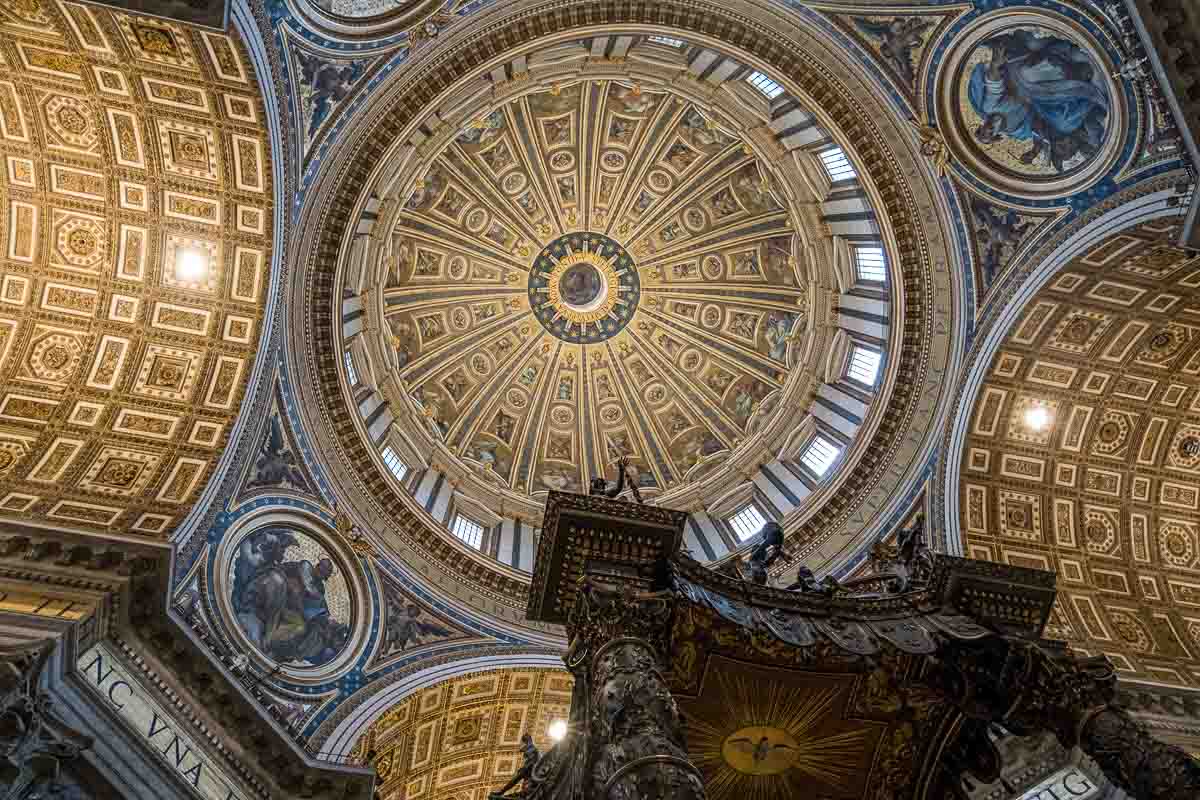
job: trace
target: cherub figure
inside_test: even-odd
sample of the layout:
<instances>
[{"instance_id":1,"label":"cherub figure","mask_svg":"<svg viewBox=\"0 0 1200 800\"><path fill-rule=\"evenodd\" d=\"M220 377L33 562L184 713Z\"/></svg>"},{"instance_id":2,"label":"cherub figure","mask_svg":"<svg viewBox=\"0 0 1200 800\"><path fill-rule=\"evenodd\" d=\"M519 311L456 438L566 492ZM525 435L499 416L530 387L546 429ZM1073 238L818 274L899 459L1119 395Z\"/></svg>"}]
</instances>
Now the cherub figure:
<instances>
[{"instance_id":1,"label":"cherub figure","mask_svg":"<svg viewBox=\"0 0 1200 800\"><path fill-rule=\"evenodd\" d=\"M1009 209L998 209L987 203L977 200L971 207L977 223L976 232L981 263L985 273L990 279L1000 272L1020 246L1023 239L1035 222L1027 220L1021 220L1016 211Z\"/></svg>"},{"instance_id":2,"label":"cherub figure","mask_svg":"<svg viewBox=\"0 0 1200 800\"><path fill-rule=\"evenodd\" d=\"M916 130L920 143L920 152L931 161L934 171L939 177L945 175L949 171L950 154L944 138L940 131L927 119L910 119L910 123Z\"/></svg>"},{"instance_id":3,"label":"cherub figure","mask_svg":"<svg viewBox=\"0 0 1200 800\"><path fill-rule=\"evenodd\" d=\"M391 609L396 615L396 619L389 619L386 633L385 650L389 653L405 650L410 644L420 644L422 637L444 638L452 635L452 631L436 623L422 620L422 608L410 602L404 610L404 616L400 615L398 606L392 604Z\"/></svg>"},{"instance_id":4,"label":"cherub figure","mask_svg":"<svg viewBox=\"0 0 1200 800\"><path fill-rule=\"evenodd\" d=\"M894 67L906 84L912 86L915 82L915 74L913 64L913 55L915 50L923 45L926 32L934 25L934 21L915 17L898 17L885 21L874 21L858 18L854 18L855 25L863 32L880 40L880 54L890 65Z\"/></svg>"}]
</instances>

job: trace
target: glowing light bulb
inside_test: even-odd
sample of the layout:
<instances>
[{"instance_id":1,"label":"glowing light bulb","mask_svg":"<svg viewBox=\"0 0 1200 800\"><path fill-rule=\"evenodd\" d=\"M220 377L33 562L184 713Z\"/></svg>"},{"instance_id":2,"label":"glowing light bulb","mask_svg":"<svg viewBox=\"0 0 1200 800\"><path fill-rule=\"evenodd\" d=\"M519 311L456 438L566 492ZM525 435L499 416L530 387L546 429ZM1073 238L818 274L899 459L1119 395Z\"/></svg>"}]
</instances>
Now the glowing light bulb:
<instances>
[{"instance_id":1,"label":"glowing light bulb","mask_svg":"<svg viewBox=\"0 0 1200 800\"><path fill-rule=\"evenodd\" d=\"M189 282L196 282L205 278L208 272L208 258L203 252L193 249L185 249L178 252L176 267L176 277L181 280Z\"/></svg>"},{"instance_id":2,"label":"glowing light bulb","mask_svg":"<svg viewBox=\"0 0 1200 800\"><path fill-rule=\"evenodd\" d=\"M1036 405L1026 410L1024 417L1025 425L1032 430L1038 431L1043 430L1050 424L1050 414L1047 408L1041 405Z\"/></svg>"},{"instance_id":3,"label":"glowing light bulb","mask_svg":"<svg viewBox=\"0 0 1200 800\"><path fill-rule=\"evenodd\" d=\"M563 739L567 732L567 724L566 720L560 719L556 719L548 725L547 733L550 738L555 741L559 741Z\"/></svg>"}]
</instances>

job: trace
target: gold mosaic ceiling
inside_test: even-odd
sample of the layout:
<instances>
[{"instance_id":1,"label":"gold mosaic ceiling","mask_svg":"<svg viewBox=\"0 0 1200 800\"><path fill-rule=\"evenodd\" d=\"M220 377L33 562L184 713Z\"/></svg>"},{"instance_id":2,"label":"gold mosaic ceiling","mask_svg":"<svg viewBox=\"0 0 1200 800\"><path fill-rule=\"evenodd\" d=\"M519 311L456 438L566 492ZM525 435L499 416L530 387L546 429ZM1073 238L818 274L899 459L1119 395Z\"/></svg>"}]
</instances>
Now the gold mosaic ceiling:
<instances>
[{"instance_id":1,"label":"gold mosaic ceiling","mask_svg":"<svg viewBox=\"0 0 1200 800\"><path fill-rule=\"evenodd\" d=\"M131 531L164 537L179 523L198 497L227 440L248 378L259 333L270 254L271 196L269 156L257 86L240 42L227 36L78 3L27 0L0 5L0 139L4 160L0 202L7 222L0 247L0 516L49 521L61 527Z\"/></svg>"},{"instance_id":2,"label":"gold mosaic ceiling","mask_svg":"<svg viewBox=\"0 0 1200 800\"><path fill-rule=\"evenodd\" d=\"M1048 632L1088 653L1106 653L1124 677L1194 687L1200 684L1200 394L1200 260L1170 245L1169 223L1152 223L1113 237L1066 265L1029 303L998 352L974 407L962 465L961 518L967 556L1057 571L1060 596Z\"/></svg>"},{"instance_id":3,"label":"gold mosaic ceiling","mask_svg":"<svg viewBox=\"0 0 1200 800\"><path fill-rule=\"evenodd\" d=\"M551 722L568 718L573 680L565 670L496 670L465 675L414 693L388 710L355 744L353 759L361 762L368 751L377 751L373 763L378 773L378 792L381 800L487 800L488 793L502 787L521 765L520 738L527 731L543 753L553 744L546 733Z\"/></svg>"},{"instance_id":4,"label":"gold mosaic ceiling","mask_svg":"<svg viewBox=\"0 0 1200 800\"><path fill-rule=\"evenodd\" d=\"M747 146L723 132L683 98L631 84L593 80L523 96L472 122L431 164L408 198L390 237L381 290L397 376L447 444L495 484L527 494L556 490L584 491L594 475L615 476L615 459L629 455L643 487L666 489L698 475L707 459L732 450L774 410L803 347L809 289L797 259L797 238L770 176Z\"/></svg>"}]
</instances>

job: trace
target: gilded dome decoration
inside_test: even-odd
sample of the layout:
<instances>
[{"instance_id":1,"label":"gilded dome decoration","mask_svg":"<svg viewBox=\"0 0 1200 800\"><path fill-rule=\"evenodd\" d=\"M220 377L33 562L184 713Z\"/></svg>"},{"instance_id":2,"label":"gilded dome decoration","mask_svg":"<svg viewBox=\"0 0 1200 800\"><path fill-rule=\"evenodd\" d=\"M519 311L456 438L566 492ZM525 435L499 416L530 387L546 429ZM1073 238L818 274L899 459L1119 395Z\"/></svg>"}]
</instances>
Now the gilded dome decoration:
<instances>
[{"instance_id":1,"label":"gilded dome decoration","mask_svg":"<svg viewBox=\"0 0 1200 800\"><path fill-rule=\"evenodd\" d=\"M788 372L802 362L809 282L800 275L792 219L774 194L773 178L748 145L728 134L687 99L660 89L597 79L526 94L473 121L435 158L400 209L381 266L383 304L398 378L431 426L427 429L496 485L533 495L552 489L580 489L628 456L642 488L665 489L686 480L708 457L733 451L748 434L784 408L778 401L787 392Z\"/></svg>"},{"instance_id":2,"label":"gilded dome decoration","mask_svg":"<svg viewBox=\"0 0 1200 800\"><path fill-rule=\"evenodd\" d=\"M537 9L540 28L529 28L506 8L486 26L462 21L437 46L441 61L416 60L357 127L308 188L323 198L299 221L309 254L298 276L296 349L300 424L314 424L313 445L337 491L386 546L379 549L430 571L459 600L517 623L548 491L584 491L596 478L614 479L622 461L642 499L692 512L684 540L695 557L716 562L742 549L765 521L776 520L797 543L778 567L811 551L832 562L856 557L859 529L878 524L899 482L908 482L945 387L941 372L952 353L955 286L945 265L952 259L934 205L908 206L926 191L919 144L909 122L870 112L821 69L806 70L798 61L840 58L812 32L780 21L794 47L761 49L752 57L682 27L585 29L585 5L554 10ZM751 24L765 46L779 18Z\"/></svg>"}]
</instances>

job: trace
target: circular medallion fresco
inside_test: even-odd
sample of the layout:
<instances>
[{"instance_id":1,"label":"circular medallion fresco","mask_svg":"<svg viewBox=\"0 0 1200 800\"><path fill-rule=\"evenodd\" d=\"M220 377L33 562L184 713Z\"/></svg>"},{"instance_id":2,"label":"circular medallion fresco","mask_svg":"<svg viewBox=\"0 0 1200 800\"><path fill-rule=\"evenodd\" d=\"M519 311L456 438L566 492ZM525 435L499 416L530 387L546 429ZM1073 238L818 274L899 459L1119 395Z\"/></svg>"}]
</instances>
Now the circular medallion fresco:
<instances>
[{"instance_id":1,"label":"circular medallion fresco","mask_svg":"<svg viewBox=\"0 0 1200 800\"><path fill-rule=\"evenodd\" d=\"M1117 154L1123 120L1119 94L1098 51L1085 34L1053 16L1030 13L988 18L953 49L942 77L942 112L954 123L948 126L951 142L981 179L1001 190L1028 195L1071 193L1100 176Z\"/></svg>"},{"instance_id":2,"label":"circular medallion fresco","mask_svg":"<svg viewBox=\"0 0 1200 800\"><path fill-rule=\"evenodd\" d=\"M530 305L543 327L558 339L573 343L599 343L618 334L632 318L640 295L640 281L633 260L622 245L607 236L586 232L561 236L542 250L531 269L528 280Z\"/></svg>"},{"instance_id":3,"label":"circular medallion fresco","mask_svg":"<svg viewBox=\"0 0 1200 800\"><path fill-rule=\"evenodd\" d=\"M348 583L337 562L315 538L292 527L271 526L251 532L239 542L228 566L229 599L239 627L250 643L271 661L294 667L307 668L320 667L333 661L346 647L352 627L352 604Z\"/></svg>"}]
</instances>

